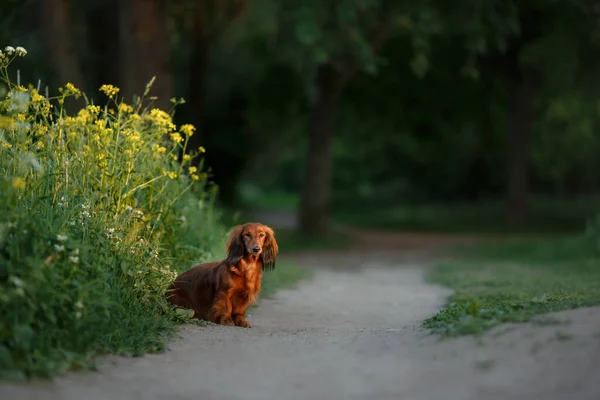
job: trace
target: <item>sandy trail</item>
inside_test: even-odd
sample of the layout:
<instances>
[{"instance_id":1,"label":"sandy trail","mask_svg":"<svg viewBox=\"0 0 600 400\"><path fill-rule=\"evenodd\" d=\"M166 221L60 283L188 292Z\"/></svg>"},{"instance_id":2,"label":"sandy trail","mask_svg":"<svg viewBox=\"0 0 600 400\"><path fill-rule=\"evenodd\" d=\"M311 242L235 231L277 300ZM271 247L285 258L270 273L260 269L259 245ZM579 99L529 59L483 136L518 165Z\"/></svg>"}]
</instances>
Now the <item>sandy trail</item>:
<instances>
[{"instance_id":1,"label":"sandy trail","mask_svg":"<svg viewBox=\"0 0 600 400\"><path fill-rule=\"evenodd\" d=\"M250 329L210 325L206 327L186 326L167 352L134 359L113 358L99 372L70 374L51 382L38 382L27 385L0 384L0 399L200 399L204 400L355 399L435 399L446 400L493 399L600 399L600 308L592 308L556 314L565 323L557 325L526 324L500 327L479 340L467 337L442 341L420 328L422 320L436 312L450 293L447 289L425 283L423 274L437 239L426 240L404 237L400 240L371 236L357 245L352 252L311 254L295 257L298 262L316 270L314 279L300 284L296 289L280 291L272 299L262 300L259 308L252 309L248 319L254 326Z\"/></svg>"}]
</instances>

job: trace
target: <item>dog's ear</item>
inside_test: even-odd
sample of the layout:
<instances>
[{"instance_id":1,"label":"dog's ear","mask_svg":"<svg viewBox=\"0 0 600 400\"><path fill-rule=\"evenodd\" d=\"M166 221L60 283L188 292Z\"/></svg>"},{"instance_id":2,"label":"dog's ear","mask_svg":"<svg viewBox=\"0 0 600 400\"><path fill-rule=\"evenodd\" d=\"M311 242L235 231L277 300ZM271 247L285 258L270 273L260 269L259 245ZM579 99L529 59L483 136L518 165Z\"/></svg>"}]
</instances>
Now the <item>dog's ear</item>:
<instances>
[{"instance_id":1,"label":"dog's ear","mask_svg":"<svg viewBox=\"0 0 600 400\"><path fill-rule=\"evenodd\" d=\"M245 254L245 248L243 240L241 236L243 228L240 224L239 226L234 227L229 236L226 246L227 256L226 260L228 264L233 265L237 265L244 256Z\"/></svg>"},{"instance_id":2,"label":"dog's ear","mask_svg":"<svg viewBox=\"0 0 600 400\"><path fill-rule=\"evenodd\" d=\"M278 245L276 241L274 231L269 226L264 226L266 237L261 255L262 258L263 268L267 270L272 270L275 268L276 258L278 251Z\"/></svg>"}]
</instances>

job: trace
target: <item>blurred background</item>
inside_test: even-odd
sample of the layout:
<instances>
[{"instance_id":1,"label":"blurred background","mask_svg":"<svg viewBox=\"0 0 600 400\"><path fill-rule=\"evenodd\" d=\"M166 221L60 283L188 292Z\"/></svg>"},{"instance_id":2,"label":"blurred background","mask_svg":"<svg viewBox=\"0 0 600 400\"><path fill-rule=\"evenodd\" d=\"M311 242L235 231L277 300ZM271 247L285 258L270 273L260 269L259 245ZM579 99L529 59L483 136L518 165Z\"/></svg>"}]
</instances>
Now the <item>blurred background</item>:
<instances>
[{"instance_id":1,"label":"blurred background","mask_svg":"<svg viewBox=\"0 0 600 400\"><path fill-rule=\"evenodd\" d=\"M297 221L303 234L324 234L335 222L384 229L420 231L521 232L581 232L600 207L597 197L600 187L600 87L598 83L600 36L600 4L584 0L471 0L462 2L377 0L87 0L1 0L0 5L0 45L25 46L29 54L15 64L21 82L39 84L53 94L68 81L85 91L90 101L103 102L98 89L103 83L119 86L126 102L142 92L154 75L151 94L157 107L170 111L173 98L186 100L173 111L177 124L195 123L194 145L206 148L204 167L218 187L220 207L244 213L275 209Z\"/></svg>"}]
</instances>

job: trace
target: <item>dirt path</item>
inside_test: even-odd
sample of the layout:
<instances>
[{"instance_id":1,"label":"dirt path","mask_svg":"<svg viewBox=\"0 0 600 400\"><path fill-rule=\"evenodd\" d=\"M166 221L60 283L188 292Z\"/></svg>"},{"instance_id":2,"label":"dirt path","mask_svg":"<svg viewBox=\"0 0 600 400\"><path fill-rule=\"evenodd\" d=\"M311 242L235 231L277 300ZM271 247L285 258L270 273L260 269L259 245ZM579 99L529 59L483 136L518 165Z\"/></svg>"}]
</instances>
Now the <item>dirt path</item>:
<instances>
[{"instance_id":1,"label":"dirt path","mask_svg":"<svg viewBox=\"0 0 600 400\"><path fill-rule=\"evenodd\" d=\"M465 338L440 341L420 328L421 321L436 312L450 293L447 289L425 283L423 273L437 239L417 240L413 237L387 238L368 236L351 252L298 255L297 262L316 269L315 278L293 290L281 291L249 313L252 329L218 326L199 327L189 326L182 329L182 338L173 342L168 352L135 359L116 359L96 373L71 374L52 383L44 382L27 386L0 384L0 399L160 399L243 400L416 399L464 400L473 399L600 399L600 309L585 309L556 315L571 322L556 326L526 325L500 327L480 340Z\"/></svg>"}]
</instances>

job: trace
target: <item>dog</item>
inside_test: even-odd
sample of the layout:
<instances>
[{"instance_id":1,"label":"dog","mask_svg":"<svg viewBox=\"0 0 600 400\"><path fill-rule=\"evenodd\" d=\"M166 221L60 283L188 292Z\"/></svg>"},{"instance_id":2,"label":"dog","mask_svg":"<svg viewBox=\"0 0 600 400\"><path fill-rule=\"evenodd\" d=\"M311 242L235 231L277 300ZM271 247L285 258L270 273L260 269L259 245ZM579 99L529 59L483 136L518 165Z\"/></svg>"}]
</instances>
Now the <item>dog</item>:
<instances>
[{"instance_id":1,"label":"dog","mask_svg":"<svg viewBox=\"0 0 600 400\"><path fill-rule=\"evenodd\" d=\"M250 304L256 302L259 291L260 293L263 270L272 271L275 267L276 257L279 250L273 229L260 223L247 223L233 228L226 243L227 257L223 261L210 262L197 265L179 275L169 287L167 294L168 301L173 305L194 310L194 317L203 320L225 325L235 325L239 327L252 327L245 317L246 311Z\"/></svg>"}]
</instances>

